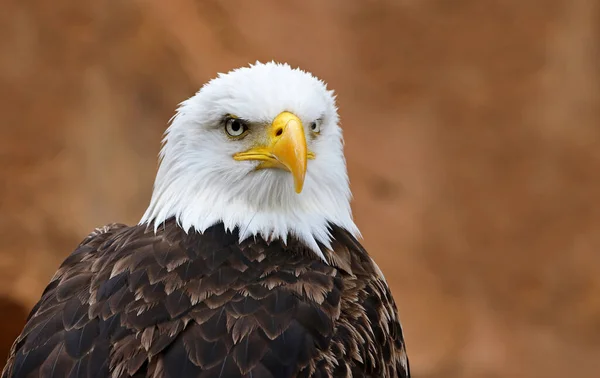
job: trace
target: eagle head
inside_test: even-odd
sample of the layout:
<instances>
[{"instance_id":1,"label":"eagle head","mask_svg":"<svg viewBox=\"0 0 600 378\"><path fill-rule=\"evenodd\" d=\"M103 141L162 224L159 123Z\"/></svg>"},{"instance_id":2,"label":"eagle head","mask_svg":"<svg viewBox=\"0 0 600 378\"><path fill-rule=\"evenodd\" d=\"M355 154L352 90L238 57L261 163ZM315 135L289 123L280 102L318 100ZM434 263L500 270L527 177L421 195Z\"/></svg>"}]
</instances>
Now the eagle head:
<instances>
[{"instance_id":1,"label":"eagle head","mask_svg":"<svg viewBox=\"0 0 600 378\"><path fill-rule=\"evenodd\" d=\"M241 241L249 237L259 235L267 240L280 239L285 243L290 236L298 239L323 258L321 247L330 248L329 226L335 224L358 236L358 230L353 221L350 205L351 194L343 150L343 139L333 91L327 89L326 84L309 73L285 64L259 63L221 74L207 83L192 97L181 103L165 135L151 202L141 221L157 228L167 219L175 216L182 229L202 232L211 226L222 222L227 230L238 230Z\"/></svg>"}]
</instances>

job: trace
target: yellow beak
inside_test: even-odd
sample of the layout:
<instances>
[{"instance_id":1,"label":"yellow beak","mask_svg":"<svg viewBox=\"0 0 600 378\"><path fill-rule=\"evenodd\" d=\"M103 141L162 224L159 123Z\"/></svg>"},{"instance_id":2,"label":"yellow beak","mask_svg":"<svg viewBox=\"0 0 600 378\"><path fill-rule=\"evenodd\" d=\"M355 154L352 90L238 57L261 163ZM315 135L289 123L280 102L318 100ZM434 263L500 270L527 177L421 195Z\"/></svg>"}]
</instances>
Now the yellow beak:
<instances>
[{"instance_id":1,"label":"yellow beak","mask_svg":"<svg viewBox=\"0 0 600 378\"><path fill-rule=\"evenodd\" d=\"M255 160L262 161L256 169L273 168L277 168L287 170L293 175L295 190L298 194L302 191L307 168L307 158L315 158L312 153L308 154L306 139L304 129L301 120L295 115L289 112L283 112L274 119L272 123L267 129L267 141L266 146L258 146L244 152L238 153L233 156L235 160L239 161L248 160Z\"/></svg>"}]
</instances>

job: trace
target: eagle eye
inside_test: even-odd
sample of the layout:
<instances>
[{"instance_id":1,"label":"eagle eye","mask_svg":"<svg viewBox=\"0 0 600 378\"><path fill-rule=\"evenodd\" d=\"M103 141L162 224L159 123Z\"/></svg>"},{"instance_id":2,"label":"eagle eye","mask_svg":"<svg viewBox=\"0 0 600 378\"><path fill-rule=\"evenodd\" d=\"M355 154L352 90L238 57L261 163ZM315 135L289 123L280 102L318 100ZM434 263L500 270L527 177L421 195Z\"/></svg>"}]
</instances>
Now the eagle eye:
<instances>
[{"instance_id":1,"label":"eagle eye","mask_svg":"<svg viewBox=\"0 0 600 378\"><path fill-rule=\"evenodd\" d=\"M225 130L228 135L232 137L239 137L243 135L248 129L247 124L242 120L238 118L227 118L225 124Z\"/></svg>"},{"instance_id":2,"label":"eagle eye","mask_svg":"<svg viewBox=\"0 0 600 378\"><path fill-rule=\"evenodd\" d=\"M319 120L317 120L309 124L309 126L312 133L318 134L320 132L321 128L321 121Z\"/></svg>"}]
</instances>

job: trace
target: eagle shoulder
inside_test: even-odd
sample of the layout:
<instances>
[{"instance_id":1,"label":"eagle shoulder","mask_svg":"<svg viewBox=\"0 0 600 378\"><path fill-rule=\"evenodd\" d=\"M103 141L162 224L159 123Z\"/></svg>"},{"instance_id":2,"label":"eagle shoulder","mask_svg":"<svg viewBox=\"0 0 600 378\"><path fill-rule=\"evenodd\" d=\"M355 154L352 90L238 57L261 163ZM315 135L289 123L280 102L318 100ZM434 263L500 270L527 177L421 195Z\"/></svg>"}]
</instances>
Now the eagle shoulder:
<instances>
[{"instance_id":1,"label":"eagle shoulder","mask_svg":"<svg viewBox=\"0 0 600 378\"><path fill-rule=\"evenodd\" d=\"M90 321L86 313L90 295L84 291L91 279L93 262L97 259L96 253L101 245L127 226L123 224L113 223L95 229L83 239L72 253L63 262L46 287L40 299L29 313L24 329L14 342L2 373L2 378L34 376L66 376L69 372L64 366L74 367L74 359L69 358L65 346L66 337L72 340L79 338L82 342L89 340Z\"/></svg>"},{"instance_id":2,"label":"eagle shoulder","mask_svg":"<svg viewBox=\"0 0 600 378\"><path fill-rule=\"evenodd\" d=\"M399 378L410 377L410 371L403 332L394 298L380 269L360 243L348 231L332 225L332 248L325 254L331 264L338 267L344 274L344 289L341 312L342 313L336 327L336 333L331 350L335 352L334 358L340 361L333 373L334 377L390 377Z\"/></svg>"}]
</instances>

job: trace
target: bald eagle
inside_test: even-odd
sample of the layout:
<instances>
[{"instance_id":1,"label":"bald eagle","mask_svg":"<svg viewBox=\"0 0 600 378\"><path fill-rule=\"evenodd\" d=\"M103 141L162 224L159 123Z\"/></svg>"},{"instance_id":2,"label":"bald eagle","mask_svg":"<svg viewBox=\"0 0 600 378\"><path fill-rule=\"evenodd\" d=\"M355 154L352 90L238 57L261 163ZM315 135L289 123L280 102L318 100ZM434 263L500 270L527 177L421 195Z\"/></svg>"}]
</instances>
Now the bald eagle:
<instances>
[{"instance_id":1,"label":"bald eagle","mask_svg":"<svg viewBox=\"0 0 600 378\"><path fill-rule=\"evenodd\" d=\"M109 224L90 233L61 265L30 314L22 332L14 342L2 378L41 377L219 377L274 378L297 377L410 377L409 365L397 309L383 274L361 245L350 207L351 194L343 149L343 141L333 92L311 74L283 63L258 63L220 75L204 85L194 96L181 103L165 135L150 205L138 225Z\"/></svg>"}]
</instances>

